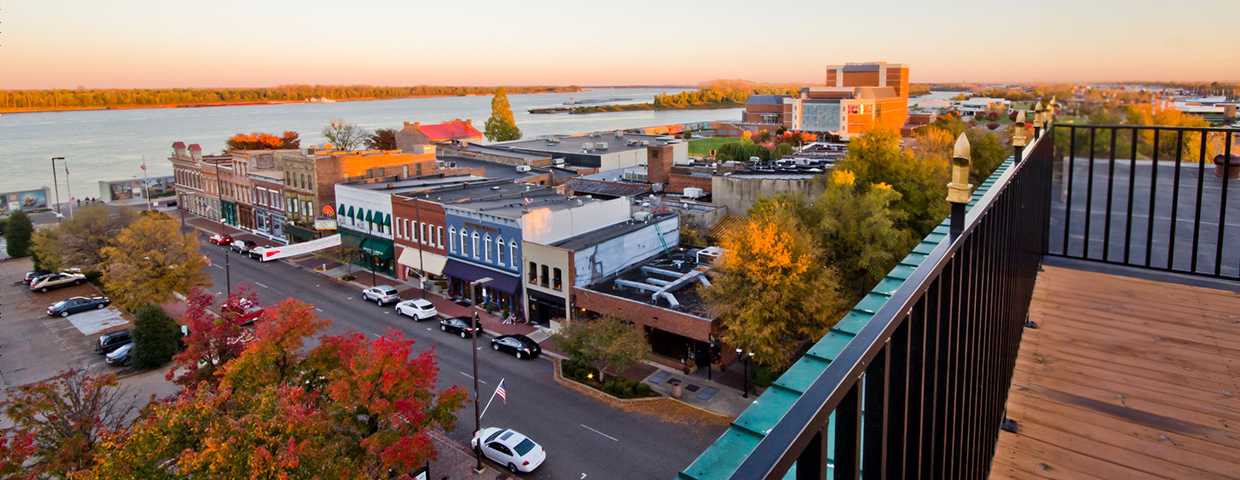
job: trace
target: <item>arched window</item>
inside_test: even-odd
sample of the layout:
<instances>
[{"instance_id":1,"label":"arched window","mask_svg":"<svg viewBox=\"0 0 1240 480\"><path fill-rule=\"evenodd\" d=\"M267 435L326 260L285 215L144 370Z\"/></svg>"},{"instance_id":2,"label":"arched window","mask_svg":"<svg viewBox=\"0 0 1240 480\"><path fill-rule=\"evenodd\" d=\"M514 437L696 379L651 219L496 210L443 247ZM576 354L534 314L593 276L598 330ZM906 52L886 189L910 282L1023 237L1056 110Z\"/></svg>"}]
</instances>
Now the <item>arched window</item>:
<instances>
[{"instance_id":1,"label":"arched window","mask_svg":"<svg viewBox=\"0 0 1240 480\"><path fill-rule=\"evenodd\" d=\"M479 255L479 241L480 237L478 233L474 232L472 235L472 243L471 248L473 257L478 259Z\"/></svg>"},{"instance_id":2,"label":"arched window","mask_svg":"<svg viewBox=\"0 0 1240 480\"><path fill-rule=\"evenodd\" d=\"M514 240L509 242L509 250L510 254L509 259L511 268L515 270L518 268L518 257L517 244Z\"/></svg>"},{"instance_id":3,"label":"arched window","mask_svg":"<svg viewBox=\"0 0 1240 480\"><path fill-rule=\"evenodd\" d=\"M461 243L460 248L460 252L462 256L468 256L468 252L466 250L466 245L468 241L467 237L467 233L463 228L460 232L460 237Z\"/></svg>"},{"instance_id":4,"label":"arched window","mask_svg":"<svg viewBox=\"0 0 1240 480\"><path fill-rule=\"evenodd\" d=\"M503 237L499 237L496 242L497 264L501 266L506 266L505 253L505 244L502 238Z\"/></svg>"},{"instance_id":5,"label":"arched window","mask_svg":"<svg viewBox=\"0 0 1240 480\"><path fill-rule=\"evenodd\" d=\"M450 252L455 253L456 251L456 242L455 238L456 232L454 227L450 227L448 235L449 243L449 248Z\"/></svg>"},{"instance_id":6,"label":"arched window","mask_svg":"<svg viewBox=\"0 0 1240 480\"><path fill-rule=\"evenodd\" d=\"M485 261L489 263L492 262L492 248L491 243L492 239L490 235L486 234L484 239Z\"/></svg>"}]
</instances>

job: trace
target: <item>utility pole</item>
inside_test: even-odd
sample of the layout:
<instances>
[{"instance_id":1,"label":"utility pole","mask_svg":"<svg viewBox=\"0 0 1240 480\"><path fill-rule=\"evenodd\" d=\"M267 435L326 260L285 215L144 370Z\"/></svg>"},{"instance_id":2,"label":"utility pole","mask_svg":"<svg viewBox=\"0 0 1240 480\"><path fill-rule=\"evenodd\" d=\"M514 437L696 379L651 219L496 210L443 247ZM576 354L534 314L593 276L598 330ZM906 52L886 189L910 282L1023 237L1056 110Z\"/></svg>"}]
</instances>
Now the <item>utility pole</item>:
<instances>
[{"instance_id":1,"label":"utility pole","mask_svg":"<svg viewBox=\"0 0 1240 480\"><path fill-rule=\"evenodd\" d=\"M470 283L470 289L473 333L472 331L473 345L472 351L473 359L474 401L475 405L475 432L474 436L477 440L475 447L475 453L477 461L475 472L480 473L484 471L481 459L480 417L481 417L479 402L480 401L479 388L477 351L478 353L477 339L479 331L479 316L477 311L476 292L478 286L485 286L494 280L489 277L485 277Z\"/></svg>"},{"instance_id":2,"label":"utility pole","mask_svg":"<svg viewBox=\"0 0 1240 480\"><path fill-rule=\"evenodd\" d=\"M226 234L224 216L224 208L222 197L222 185L221 181L219 161L217 160L215 164L217 176L217 197L219 201L220 212L221 238ZM226 277L226 295L231 293L230 267L229 262L229 250L231 250L231 244L224 250Z\"/></svg>"},{"instance_id":3,"label":"utility pole","mask_svg":"<svg viewBox=\"0 0 1240 480\"><path fill-rule=\"evenodd\" d=\"M58 189L58 181L56 177L55 160L64 160L64 157L52 157L52 165L54 184L56 204L57 219L58 223L60 222L62 217L61 212L61 208L59 200Z\"/></svg>"}]
</instances>

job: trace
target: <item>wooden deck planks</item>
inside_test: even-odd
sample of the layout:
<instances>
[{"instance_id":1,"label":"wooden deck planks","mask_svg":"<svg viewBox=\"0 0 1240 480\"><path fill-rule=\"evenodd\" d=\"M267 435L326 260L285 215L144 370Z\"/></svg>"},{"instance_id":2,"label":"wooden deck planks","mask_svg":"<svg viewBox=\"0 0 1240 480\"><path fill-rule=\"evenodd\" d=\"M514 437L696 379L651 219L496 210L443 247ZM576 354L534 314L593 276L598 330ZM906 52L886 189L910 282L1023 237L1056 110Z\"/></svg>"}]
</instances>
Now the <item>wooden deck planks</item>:
<instances>
[{"instance_id":1,"label":"wooden deck planks","mask_svg":"<svg viewBox=\"0 0 1240 480\"><path fill-rule=\"evenodd\" d=\"M1240 479L1240 293L1192 287L1047 266L1038 278L1029 319L1038 323L1038 329L1025 329L1008 402L1008 416L1019 423L1018 433L1001 432L992 467L991 478L1094 478L1132 480L1147 478Z\"/></svg>"}]
</instances>

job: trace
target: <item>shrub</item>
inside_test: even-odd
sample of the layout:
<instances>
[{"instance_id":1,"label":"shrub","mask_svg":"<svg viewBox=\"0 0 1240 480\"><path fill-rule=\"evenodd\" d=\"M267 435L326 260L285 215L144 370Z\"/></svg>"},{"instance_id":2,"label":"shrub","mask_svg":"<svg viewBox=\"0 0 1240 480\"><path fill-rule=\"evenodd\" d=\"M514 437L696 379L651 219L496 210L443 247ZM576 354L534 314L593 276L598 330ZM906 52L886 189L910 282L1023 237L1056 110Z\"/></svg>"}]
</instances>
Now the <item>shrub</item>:
<instances>
[{"instance_id":1,"label":"shrub","mask_svg":"<svg viewBox=\"0 0 1240 480\"><path fill-rule=\"evenodd\" d=\"M100 285L101 283L102 272L96 270L92 270L85 274L86 280L90 282L95 285Z\"/></svg>"},{"instance_id":2,"label":"shrub","mask_svg":"<svg viewBox=\"0 0 1240 480\"><path fill-rule=\"evenodd\" d=\"M21 210L17 210L11 214L6 222L5 229L5 236L7 244L7 253L9 257L14 258L24 257L29 255L29 249L31 245L34 229L33 225L27 214Z\"/></svg>"},{"instance_id":3,"label":"shrub","mask_svg":"<svg viewBox=\"0 0 1240 480\"><path fill-rule=\"evenodd\" d=\"M752 376L754 381L757 386L765 388L765 387L769 387L773 380L774 375L770 368L765 366L760 366L754 369Z\"/></svg>"},{"instance_id":4,"label":"shrub","mask_svg":"<svg viewBox=\"0 0 1240 480\"><path fill-rule=\"evenodd\" d=\"M146 305L137 309L134 322L133 333L134 346L133 350L134 364L137 368L143 369L156 368L169 362L179 349L180 331L179 325L157 305Z\"/></svg>"},{"instance_id":5,"label":"shrub","mask_svg":"<svg viewBox=\"0 0 1240 480\"><path fill-rule=\"evenodd\" d=\"M653 393L651 388L648 384L642 383L638 383L634 389L635 396L640 397L648 397Z\"/></svg>"}]
</instances>

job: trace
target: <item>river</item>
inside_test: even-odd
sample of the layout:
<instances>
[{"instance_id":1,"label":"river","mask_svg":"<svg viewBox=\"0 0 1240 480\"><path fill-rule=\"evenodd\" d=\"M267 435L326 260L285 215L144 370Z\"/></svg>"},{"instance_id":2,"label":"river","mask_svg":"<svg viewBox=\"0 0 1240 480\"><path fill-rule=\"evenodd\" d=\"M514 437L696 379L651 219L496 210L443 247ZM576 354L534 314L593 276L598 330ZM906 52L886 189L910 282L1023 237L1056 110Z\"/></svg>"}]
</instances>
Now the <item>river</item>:
<instances>
[{"instance_id":1,"label":"river","mask_svg":"<svg viewBox=\"0 0 1240 480\"><path fill-rule=\"evenodd\" d=\"M303 147L327 142L319 132L332 119L338 117L367 129L402 128L404 122L436 123L457 118L472 119L479 130L490 115L491 96L423 98L296 104L25 113L0 115L0 184L0 192L35 189L54 185L50 158L65 157L69 175L66 184L65 169L56 161L61 200L68 199L70 189L74 197L99 196L98 181L142 178L141 165L145 156L149 177L171 175L171 144L177 141L200 144L207 155L221 152L227 139L237 133L267 132L277 135L286 130L300 132ZM579 115L559 114L528 114L528 109L560 106L571 98L580 101L622 98L631 100L589 104L598 105L650 102L660 92L677 93L685 89L651 89L621 88L568 93L508 95L518 126L526 138L549 134L569 134L671 124L740 119L740 109L611 112Z\"/></svg>"}]
</instances>

